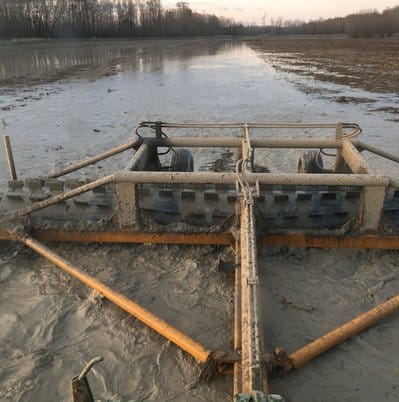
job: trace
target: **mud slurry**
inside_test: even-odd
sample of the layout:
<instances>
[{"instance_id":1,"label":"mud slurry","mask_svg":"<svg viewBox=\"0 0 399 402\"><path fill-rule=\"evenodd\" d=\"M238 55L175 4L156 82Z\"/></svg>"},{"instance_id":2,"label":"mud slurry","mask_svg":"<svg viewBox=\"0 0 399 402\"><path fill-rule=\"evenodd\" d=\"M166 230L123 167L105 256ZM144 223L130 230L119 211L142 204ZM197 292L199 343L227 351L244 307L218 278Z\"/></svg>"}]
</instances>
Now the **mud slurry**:
<instances>
[{"instance_id":1,"label":"mud slurry","mask_svg":"<svg viewBox=\"0 0 399 402\"><path fill-rule=\"evenodd\" d=\"M264 250L260 259L261 277L264 288L261 293L263 298L265 330L267 349L271 350L278 345L288 352L293 352L338 326L391 297L397 294L399 256L397 252L329 250L316 250L300 251L295 249L275 250ZM363 332L285 377L271 380L271 388L285 397L287 401L368 401L379 400L396 401L399 396L397 376L397 366L392 352L398 348L399 316L393 315L368 330Z\"/></svg>"},{"instance_id":2,"label":"mud slurry","mask_svg":"<svg viewBox=\"0 0 399 402\"><path fill-rule=\"evenodd\" d=\"M1 352L4 357L1 370L0 400L39 401L71 401L70 380L93 355L104 355L104 362L96 366L89 376L95 397L116 400L175 400L180 401L231 400L231 378L220 378L210 385L196 385L200 367L192 358L134 319L51 264L31 253L20 248L14 258L15 247L9 247L1 262L1 306L7 306L1 317ZM224 281L220 287L221 275L216 267L220 250L211 247L143 246L54 246L56 251L65 256L108 285L134 300L209 348L228 349L232 341L232 281ZM27 324L33 315L37 324Z\"/></svg>"}]
</instances>

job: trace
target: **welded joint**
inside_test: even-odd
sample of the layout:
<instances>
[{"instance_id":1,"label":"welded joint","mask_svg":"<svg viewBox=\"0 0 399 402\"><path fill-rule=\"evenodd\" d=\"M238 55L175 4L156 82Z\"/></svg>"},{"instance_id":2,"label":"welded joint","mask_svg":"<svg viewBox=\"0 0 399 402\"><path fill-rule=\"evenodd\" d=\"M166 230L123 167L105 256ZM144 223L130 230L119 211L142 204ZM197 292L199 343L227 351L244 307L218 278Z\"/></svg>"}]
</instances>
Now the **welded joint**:
<instances>
[{"instance_id":1,"label":"welded joint","mask_svg":"<svg viewBox=\"0 0 399 402\"><path fill-rule=\"evenodd\" d=\"M345 163L350 169L353 173L358 174L371 174L372 172L370 167L366 161L363 158L355 146L349 141L345 140L343 144L342 150L340 151Z\"/></svg>"},{"instance_id":2,"label":"welded joint","mask_svg":"<svg viewBox=\"0 0 399 402\"><path fill-rule=\"evenodd\" d=\"M269 374L275 376L284 376L288 374L295 368L294 363L287 353L281 348L276 348L269 358L265 363Z\"/></svg>"},{"instance_id":3,"label":"welded joint","mask_svg":"<svg viewBox=\"0 0 399 402\"><path fill-rule=\"evenodd\" d=\"M17 242L21 242L28 237L31 230L31 226L29 218L18 219L14 219L14 216L4 216L7 214L1 214L0 217L1 218L0 222L1 226L0 229L3 235L2 237L8 240ZM8 217L10 219L3 219Z\"/></svg>"},{"instance_id":4,"label":"welded joint","mask_svg":"<svg viewBox=\"0 0 399 402\"><path fill-rule=\"evenodd\" d=\"M217 373L222 374L230 373L229 369L233 363L239 361L239 357L237 353L232 352L226 353L228 352L221 350L216 351L212 351L205 362L201 364L200 369L200 373L198 378L197 383L208 383L213 380Z\"/></svg>"}]
</instances>

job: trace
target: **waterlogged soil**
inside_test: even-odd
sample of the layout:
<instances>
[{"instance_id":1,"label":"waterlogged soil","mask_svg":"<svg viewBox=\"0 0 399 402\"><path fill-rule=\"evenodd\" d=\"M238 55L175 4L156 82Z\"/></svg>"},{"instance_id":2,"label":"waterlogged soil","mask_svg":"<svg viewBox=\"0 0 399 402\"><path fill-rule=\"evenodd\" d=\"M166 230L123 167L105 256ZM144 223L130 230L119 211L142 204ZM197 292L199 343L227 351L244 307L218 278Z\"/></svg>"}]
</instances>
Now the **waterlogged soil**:
<instances>
[{"instance_id":1,"label":"waterlogged soil","mask_svg":"<svg viewBox=\"0 0 399 402\"><path fill-rule=\"evenodd\" d=\"M315 79L321 81L325 81L350 86L372 92L385 92L399 94L399 37L381 39L371 38L361 38L335 37L315 38L309 37L267 37L260 39L252 39L247 42L253 48L260 51L273 54L276 61L276 68Z\"/></svg>"},{"instance_id":2,"label":"waterlogged soil","mask_svg":"<svg viewBox=\"0 0 399 402\"><path fill-rule=\"evenodd\" d=\"M132 138L135 126L139 120L242 122L317 122L356 121L364 128L361 139L399 154L398 124L386 108L399 106L394 94L374 88L372 92L339 83L320 81L276 68L277 47L268 53L239 41L226 39L151 41L0 42L0 120L4 121L4 131L11 137L19 178L36 177L66 165L71 161L93 155ZM198 384L199 366L193 359L134 319L51 264L21 246L0 243L0 401L71 401L70 379L94 356L103 355L105 360L91 371L89 379L96 397L109 400L232 401L232 379L218 376L211 384ZM218 262L231 259L231 250L215 247L132 245L64 245L49 245L86 271L137 302L211 349L231 350L232 340L234 283L230 265ZM395 252L284 249L262 249L259 258L262 312L266 348L269 352L278 346L292 352L359 313L373 307L397 293L399 254ZM399 350L399 320L394 315L284 378L270 378L270 391L282 394L286 401L397 401L399 397L398 366L395 357ZM232 150L200 148L194 151L195 170L232 171L236 155ZM273 171L295 171L299 154L297 150L264 151L255 153L255 164ZM108 161L101 162L72 176L81 179L92 179L122 168L131 154L122 154ZM390 175L399 175L398 166L366 154L368 161L374 170ZM258 130L251 135L258 137L290 137L298 134L288 130ZM240 136L240 132L183 132L175 130L170 135ZM0 188L3 193L7 187L7 164L2 151L0 157ZM312 129L299 134L308 137L331 136L331 132ZM325 165L331 164L334 158L325 158ZM354 102L355 98L375 101Z\"/></svg>"}]
</instances>

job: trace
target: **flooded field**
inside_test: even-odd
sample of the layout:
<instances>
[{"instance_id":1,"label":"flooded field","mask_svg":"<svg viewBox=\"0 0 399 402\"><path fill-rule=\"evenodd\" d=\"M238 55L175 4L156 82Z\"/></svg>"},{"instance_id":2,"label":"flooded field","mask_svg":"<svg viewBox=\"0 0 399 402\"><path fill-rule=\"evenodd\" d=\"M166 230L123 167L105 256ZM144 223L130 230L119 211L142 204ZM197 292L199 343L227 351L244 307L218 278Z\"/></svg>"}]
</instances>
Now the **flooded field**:
<instances>
[{"instance_id":1,"label":"flooded field","mask_svg":"<svg viewBox=\"0 0 399 402\"><path fill-rule=\"evenodd\" d=\"M160 120L168 122L358 122L363 129L362 139L399 155L399 123L386 107L399 108L398 92L370 92L365 89L294 72L285 53L248 46L245 41L225 39L198 40L97 41L48 41L0 42L0 124L1 129L11 137L18 177L25 178L43 175L74 160L93 155L132 137L137 123L143 120ZM95 369L90 377L96 396L111 400L214 401L231 401L232 378L219 378L210 385L195 385L199 369L190 358L130 317L101 299L42 259L22 248L3 243L0 248L0 401L71 401L69 379L94 355L103 354L106 360ZM261 258L266 344L269 351L277 346L292 351L342 322L395 294L399 283L397 271L399 257L396 253L277 250L264 250ZM210 247L59 245L56 250L198 340L208 347L230 349L232 341L232 317L233 281L216 268L221 250ZM286 378L271 380L271 391L280 393L289 401L396 401L399 397L396 364L393 357L399 350L399 320L394 316ZM299 153L295 149L273 152L265 151L256 153L257 162L272 170L295 171ZM84 170L78 178L98 178L122 166L129 155L122 155ZM223 159L227 151L199 149L195 152L196 170L208 169L215 159ZM376 171L399 177L399 166L364 154ZM0 151L0 194L6 189L8 174L4 153ZM253 133L258 137L291 136L293 132L270 130ZM334 135L328 131L309 130L296 134L311 137ZM369 102L336 102L340 98L373 99Z\"/></svg>"}]
</instances>

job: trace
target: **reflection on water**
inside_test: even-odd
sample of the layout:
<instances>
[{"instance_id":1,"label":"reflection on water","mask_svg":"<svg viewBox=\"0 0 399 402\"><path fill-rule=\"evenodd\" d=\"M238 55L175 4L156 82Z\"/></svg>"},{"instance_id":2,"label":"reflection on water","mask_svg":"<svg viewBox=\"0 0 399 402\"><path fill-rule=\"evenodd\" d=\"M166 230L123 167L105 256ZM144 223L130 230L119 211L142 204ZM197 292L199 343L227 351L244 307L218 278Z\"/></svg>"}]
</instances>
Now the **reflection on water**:
<instances>
[{"instance_id":1,"label":"reflection on water","mask_svg":"<svg viewBox=\"0 0 399 402\"><path fill-rule=\"evenodd\" d=\"M229 53L236 48L243 48L243 42L220 39L216 40L205 40L200 39L196 40L119 41L57 41L35 42L0 42L0 80L6 80L34 74L52 73L68 69L88 66L97 67L111 63L118 69L118 63L125 67L144 72L159 72L164 70L166 60L184 60L199 56L212 56L218 54Z\"/></svg>"},{"instance_id":2,"label":"reflection on water","mask_svg":"<svg viewBox=\"0 0 399 402\"><path fill-rule=\"evenodd\" d=\"M363 105L349 104L345 105L298 91L289 78L274 70L269 60L260 58L241 41L215 38L185 40L95 41L0 42L0 121L5 118L7 134L11 137L19 176L25 177L42 175L67 164L72 160L81 159L119 144L131 136L137 122L144 120L159 120L173 122L292 122L331 123L337 121L357 121L364 129L363 139L397 153L399 145L394 133L394 122L387 121L378 114L370 114ZM299 155L297 150L263 151L256 152L256 162L272 171L295 171ZM196 169L200 170L225 157L222 149L212 150L198 148L195 155ZM82 178L99 177L123 166L122 160L113 159L86 169ZM329 133L308 131L295 133L285 131L260 130L252 135L261 137L314 136L325 136ZM0 148L0 190L7 177L7 162ZM196 135L213 136L222 134L214 131L201 133L180 131L169 135ZM383 171L387 165L370 158L369 162L376 171ZM360 96L355 91L346 89L343 96ZM46 84L65 78L69 77L68 83ZM223 135L240 136L242 132L229 131ZM51 77L41 81L35 78L40 76Z\"/></svg>"}]
</instances>

